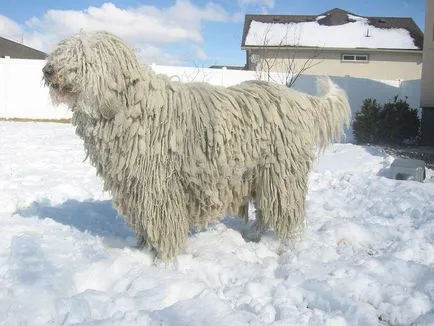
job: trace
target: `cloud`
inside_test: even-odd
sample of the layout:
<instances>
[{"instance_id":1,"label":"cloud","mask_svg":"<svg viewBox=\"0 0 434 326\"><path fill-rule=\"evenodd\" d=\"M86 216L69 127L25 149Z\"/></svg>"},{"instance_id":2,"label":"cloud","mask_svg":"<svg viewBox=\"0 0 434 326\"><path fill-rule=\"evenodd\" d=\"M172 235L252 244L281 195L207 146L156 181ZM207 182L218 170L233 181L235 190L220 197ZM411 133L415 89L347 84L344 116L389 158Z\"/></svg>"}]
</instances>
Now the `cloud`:
<instances>
[{"instance_id":1,"label":"cloud","mask_svg":"<svg viewBox=\"0 0 434 326\"><path fill-rule=\"evenodd\" d=\"M24 25L20 25L6 17L0 15L0 33L5 36L17 41L23 38L25 44L44 51L50 51L58 41L82 30L108 30L118 35L139 50L142 56L153 62L158 63L166 59L165 64L181 63L181 59L167 53L162 50L165 46L176 44L191 45L198 45L204 42L202 31L203 23L208 21L217 22L232 21L232 17L219 5L209 2L203 6L198 6L187 0L177 0L171 7L159 8L150 5L125 8L121 8L112 3L105 3L98 7L92 6L84 10L49 10L40 17L33 17L27 20ZM196 50L197 58L205 58L206 54L202 51Z\"/></svg>"},{"instance_id":2,"label":"cloud","mask_svg":"<svg viewBox=\"0 0 434 326\"><path fill-rule=\"evenodd\" d=\"M144 44L139 47L135 48L137 54L139 58L148 64L172 65L176 66L181 65L183 64L182 56L174 55L168 52L166 52L160 48L148 44Z\"/></svg>"},{"instance_id":3,"label":"cloud","mask_svg":"<svg viewBox=\"0 0 434 326\"><path fill-rule=\"evenodd\" d=\"M141 6L134 8L122 9L111 3L106 3L99 7L91 7L82 11L50 10L41 18L34 17L27 22L27 26L32 29L41 30L47 33L61 34L62 37L76 32L81 29L92 30L99 30L104 29L115 33L131 41L136 41L158 43L189 42L202 43L203 39L201 33L201 26L204 21L225 21L230 19L229 15L220 7L211 2L202 8L197 7L187 0L177 0L173 6L161 9L151 6Z\"/></svg>"},{"instance_id":4,"label":"cloud","mask_svg":"<svg viewBox=\"0 0 434 326\"><path fill-rule=\"evenodd\" d=\"M243 8L250 6L258 6L258 7L271 9L274 8L275 2L274 0L237 0L239 6Z\"/></svg>"},{"instance_id":5,"label":"cloud","mask_svg":"<svg viewBox=\"0 0 434 326\"><path fill-rule=\"evenodd\" d=\"M193 46L194 52L195 50L196 57L200 60L204 60L208 59L208 55L206 53L201 47L197 46Z\"/></svg>"},{"instance_id":6,"label":"cloud","mask_svg":"<svg viewBox=\"0 0 434 326\"><path fill-rule=\"evenodd\" d=\"M4 35L15 40L17 40L21 38L23 32L21 28L17 23L5 16L1 15L0 16L0 35Z\"/></svg>"},{"instance_id":7,"label":"cloud","mask_svg":"<svg viewBox=\"0 0 434 326\"><path fill-rule=\"evenodd\" d=\"M275 5L275 0L237 0L236 3L238 5L239 11L236 13L232 15L232 20L235 22L243 22L244 20L247 9L252 9L249 7L253 7L257 10L258 8L261 14L267 14L269 11L269 9L273 9Z\"/></svg>"}]
</instances>

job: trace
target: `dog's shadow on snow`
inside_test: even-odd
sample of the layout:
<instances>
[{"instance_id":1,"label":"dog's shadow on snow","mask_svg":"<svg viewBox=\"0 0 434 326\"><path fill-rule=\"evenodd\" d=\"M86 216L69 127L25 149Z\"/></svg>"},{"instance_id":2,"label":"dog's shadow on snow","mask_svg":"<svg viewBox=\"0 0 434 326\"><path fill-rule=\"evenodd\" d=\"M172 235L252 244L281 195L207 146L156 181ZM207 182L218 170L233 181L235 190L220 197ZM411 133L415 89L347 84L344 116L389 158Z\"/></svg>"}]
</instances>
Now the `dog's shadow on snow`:
<instances>
[{"instance_id":1,"label":"dog's shadow on snow","mask_svg":"<svg viewBox=\"0 0 434 326\"><path fill-rule=\"evenodd\" d=\"M59 205L52 205L49 200L43 200L39 202L33 202L29 207L15 211L14 215L19 215L23 217L36 217L40 219L50 219L58 223L72 227L84 233L99 237L103 240L106 245L113 248L137 247L137 242L135 232L126 224L124 220L113 207L111 200L99 201L93 200L81 201L70 199ZM200 233L213 228L213 224L222 224L229 229L235 230L241 234L245 241L259 242L260 236L253 230L252 225L253 221L245 222L242 218L225 216L211 223L209 227L199 230L190 229L189 235Z\"/></svg>"},{"instance_id":2,"label":"dog's shadow on snow","mask_svg":"<svg viewBox=\"0 0 434 326\"><path fill-rule=\"evenodd\" d=\"M34 202L27 208L16 211L15 214L25 217L37 217L41 219L49 218L61 224L70 226L82 232L86 232L94 236L101 237L106 244L111 247L121 248L129 246L136 246L136 237L134 231L127 225L122 217L118 215L116 210L114 209L110 200L100 201L95 201L91 200L85 201L80 201L71 199L59 205L53 205L48 201Z\"/></svg>"}]
</instances>

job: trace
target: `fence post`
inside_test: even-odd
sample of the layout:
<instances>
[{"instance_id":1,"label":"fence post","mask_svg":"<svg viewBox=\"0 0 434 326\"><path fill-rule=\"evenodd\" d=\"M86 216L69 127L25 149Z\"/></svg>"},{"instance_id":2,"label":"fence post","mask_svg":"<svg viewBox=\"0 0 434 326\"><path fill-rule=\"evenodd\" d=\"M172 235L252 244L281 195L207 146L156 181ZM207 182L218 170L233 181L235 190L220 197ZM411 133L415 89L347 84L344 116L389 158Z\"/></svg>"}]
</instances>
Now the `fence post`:
<instances>
[{"instance_id":1,"label":"fence post","mask_svg":"<svg viewBox=\"0 0 434 326\"><path fill-rule=\"evenodd\" d=\"M5 60L4 58L0 58L0 118L2 118L4 117L5 109L5 97L6 89L5 85L6 81L5 74Z\"/></svg>"},{"instance_id":2,"label":"fence post","mask_svg":"<svg viewBox=\"0 0 434 326\"><path fill-rule=\"evenodd\" d=\"M222 86L226 85L224 83L225 77L225 73L227 69L227 67L222 67L221 72L221 86Z\"/></svg>"},{"instance_id":3,"label":"fence post","mask_svg":"<svg viewBox=\"0 0 434 326\"><path fill-rule=\"evenodd\" d=\"M398 98L402 98L402 80L400 79L397 80L398 84L398 95L397 93Z\"/></svg>"},{"instance_id":4,"label":"fence post","mask_svg":"<svg viewBox=\"0 0 434 326\"><path fill-rule=\"evenodd\" d=\"M8 106L9 108L8 101L9 101L8 94L8 87L9 89L8 83L10 72L9 73L10 67L10 56L6 56L1 60L3 64L3 73L1 77L3 80L2 95L1 101L3 104L1 108L1 117L7 118L8 116Z\"/></svg>"}]
</instances>

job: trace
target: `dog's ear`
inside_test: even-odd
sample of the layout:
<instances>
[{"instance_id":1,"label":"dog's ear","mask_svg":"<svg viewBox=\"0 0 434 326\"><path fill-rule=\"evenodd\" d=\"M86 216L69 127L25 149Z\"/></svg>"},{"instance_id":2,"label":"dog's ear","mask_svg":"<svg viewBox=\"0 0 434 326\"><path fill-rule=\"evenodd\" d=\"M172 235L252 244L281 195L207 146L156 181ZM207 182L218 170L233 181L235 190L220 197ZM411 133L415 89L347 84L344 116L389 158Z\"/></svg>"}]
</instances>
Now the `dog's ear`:
<instances>
[{"instance_id":1,"label":"dog's ear","mask_svg":"<svg viewBox=\"0 0 434 326\"><path fill-rule=\"evenodd\" d=\"M124 88L121 83L120 83L110 76L103 76L106 78L94 78L88 74L87 76L91 82L88 82L88 85L95 85L92 87L85 88L83 93L84 97L83 104L83 109L92 115L100 113L105 119L112 119L123 107L122 95ZM91 106L90 103L94 103Z\"/></svg>"},{"instance_id":2,"label":"dog's ear","mask_svg":"<svg viewBox=\"0 0 434 326\"><path fill-rule=\"evenodd\" d=\"M84 103L94 103L95 107L84 109L96 114L100 114L106 119L111 119L122 110L127 110L134 102L135 98L129 98L136 94L132 90L141 78L140 72L141 66L134 53L128 46L111 34L102 33L98 33L82 42L84 55L81 57L86 68L83 74L85 76L83 81ZM87 87L91 84L91 88Z\"/></svg>"},{"instance_id":3,"label":"dog's ear","mask_svg":"<svg viewBox=\"0 0 434 326\"><path fill-rule=\"evenodd\" d=\"M117 91L113 90L110 90L101 100L101 104L99 108L99 110L102 116L106 119L112 119L122 108L124 104L123 104L121 99L121 95L122 94Z\"/></svg>"},{"instance_id":4,"label":"dog's ear","mask_svg":"<svg viewBox=\"0 0 434 326\"><path fill-rule=\"evenodd\" d=\"M115 79L114 76L109 76L105 82L106 84L107 94L101 99L102 103L99 109L104 118L109 119L113 118L118 112L134 102L134 99L130 99L129 97L131 93L129 90L130 87L134 87L139 81L139 75L134 73L129 76L123 76L123 78L119 78Z\"/></svg>"}]
</instances>

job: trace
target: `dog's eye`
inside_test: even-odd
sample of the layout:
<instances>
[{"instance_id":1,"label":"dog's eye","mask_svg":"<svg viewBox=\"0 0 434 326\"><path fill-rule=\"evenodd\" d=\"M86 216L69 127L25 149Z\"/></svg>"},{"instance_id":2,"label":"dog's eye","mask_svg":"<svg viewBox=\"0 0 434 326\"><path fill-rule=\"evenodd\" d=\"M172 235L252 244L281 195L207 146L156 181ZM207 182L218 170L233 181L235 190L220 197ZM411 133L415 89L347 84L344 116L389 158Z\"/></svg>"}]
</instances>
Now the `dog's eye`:
<instances>
[{"instance_id":1,"label":"dog's eye","mask_svg":"<svg viewBox=\"0 0 434 326\"><path fill-rule=\"evenodd\" d=\"M67 92L71 92L73 88L72 87L71 85L67 85L63 87L63 91Z\"/></svg>"}]
</instances>

